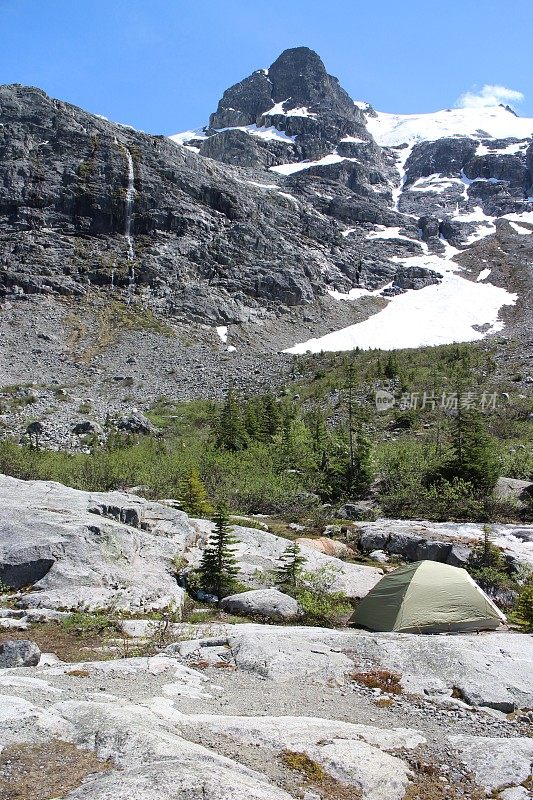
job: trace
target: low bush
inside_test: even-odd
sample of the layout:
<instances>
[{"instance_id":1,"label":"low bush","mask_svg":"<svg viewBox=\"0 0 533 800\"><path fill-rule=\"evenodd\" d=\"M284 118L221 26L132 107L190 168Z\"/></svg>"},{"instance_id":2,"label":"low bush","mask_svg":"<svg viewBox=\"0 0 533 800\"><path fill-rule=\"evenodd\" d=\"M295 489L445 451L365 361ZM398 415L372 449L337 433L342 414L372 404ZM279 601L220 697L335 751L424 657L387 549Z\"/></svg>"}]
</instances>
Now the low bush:
<instances>
[{"instance_id":1,"label":"low bush","mask_svg":"<svg viewBox=\"0 0 533 800\"><path fill-rule=\"evenodd\" d=\"M384 669L376 669L372 670L352 673L350 677L353 681L372 689L379 689L390 694L402 694L401 678L400 674Z\"/></svg>"},{"instance_id":2,"label":"low bush","mask_svg":"<svg viewBox=\"0 0 533 800\"><path fill-rule=\"evenodd\" d=\"M111 629L116 628L116 624L109 616L101 614L94 614L82 612L75 612L62 620L61 625L65 631L82 636L88 634L99 634Z\"/></svg>"}]
</instances>

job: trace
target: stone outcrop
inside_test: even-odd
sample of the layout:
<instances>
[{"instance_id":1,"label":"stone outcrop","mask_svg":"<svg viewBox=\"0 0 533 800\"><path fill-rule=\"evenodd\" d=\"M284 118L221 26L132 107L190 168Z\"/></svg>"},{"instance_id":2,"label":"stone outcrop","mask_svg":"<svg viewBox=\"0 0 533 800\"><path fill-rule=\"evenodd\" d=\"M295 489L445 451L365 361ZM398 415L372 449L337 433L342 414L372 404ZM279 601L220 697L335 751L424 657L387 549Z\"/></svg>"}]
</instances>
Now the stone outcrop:
<instances>
[{"instance_id":1,"label":"stone outcrop","mask_svg":"<svg viewBox=\"0 0 533 800\"><path fill-rule=\"evenodd\" d=\"M0 579L13 589L30 587L19 599L19 605L28 608L70 609L106 609L112 607L127 610L147 611L170 607L181 608L185 591L177 585L172 560L196 541L197 535L184 513L160 504L117 492L93 493L74 490L56 483L35 481L26 482L0 475L0 503L3 511L0 526Z\"/></svg>"},{"instance_id":2,"label":"stone outcrop","mask_svg":"<svg viewBox=\"0 0 533 800\"><path fill-rule=\"evenodd\" d=\"M296 543L305 548L311 548L326 555L332 556L343 560L353 555L353 550L342 542L330 538L326 536L315 538L311 538L301 537L296 539Z\"/></svg>"},{"instance_id":3,"label":"stone outcrop","mask_svg":"<svg viewBox=\"0 0 533 800\"><path fill-rule=\"evenodd\" d=\"M426 521L413 521L380 519L374 522L360 522L357 527L359 531L358 546L365 553L380 550L399 556L408 561L428 559L448 563L454 566L464 566L473 546L483 541L484 533L483 525L475 523L441 523ZM533 565L533 528L528 525L494 524L491 526L491 541L501 549L509 562Z\"/></svg>"},{"instance_id":4,"label":"stone outcrop","mask_svg":"<svg viewBox=\"0 0 533 800\"><path fill-rule=\"evenodd\" d=\"M141 290L151 307L184 319L213 323L239 322L288 306L308 302L326 291L323 266L343 284L342 263L349 264L353 257L351 243L344 243L335 222L306 207L304 212L294 201L255 185L254 179L178 146L164 137L154 137L111 123L49 97L40 90L17 86L0 87L1 126L0 136L0 297L39 293L78 296L104 288L133 298ZM128 189L128 154L133 161L133 197L128 224L133 243L133 262L129 257L126 236L126 193ZM298 231L312 243L313 259L304 259ZM337 244L346 252L332 258L331 249Z\"/></svg>"},{"instance_id":5,"label":"stone outcrop","mask_svg":"<svg viewBox=\"0 0 533 800\"><path fill-rule=\"evenodd\" d=\"M304 678L311 682L343 684L347 675L354 671L384 669L400 675L403 690L419 695L430 695L442 700L458 695L472 707L487 707L505 712L520 708L529 708L533 697L533 672L528 668L533 655L528 637L514 633L462 634L438 637L419 634L371 633L364 631L338 631L319 628L243 624L227 627L226 636L206 637L184 643L177 649L193 662L211 646L227 645L221 657L225 662L245 671L252 671L274 682L288 682Z\"/></svg>"},{"instance_id":6,"label":"stone outcrop","mask_svg":"<svg viewBox=\"0 0 533 800\"><path fill-rule=\"evenodd\" d=\"M528 666L528 653L518 647L527 637L504 635L437 637L356 634L312 628L250 625L225 626L214 638L182 639L173 654L63 663L46 656L39 665L0 669L0 751L0 788L18 789L16 770L7 771L4 766L9 756L30 757L38 745L51 756L58 744L69 744L94 754L106 768L79 776L79 786L61 794L70 800L160 800L171 797L181 800L198 796L210 800L289 800L296 797L359 797L363 800L398 800L437 787L445 794L454 790L467 797L490 795L499 800L521 800L529 777L532 744L523 727L491 708L471 707L457 698L484 660L490 662L490 673L479 689L487 697L499 681L499 692L529 702L531 690L531 671L518 669ZM408 693L395 695L362 686L355 678L374 664L396 670ZM50 785L49 770L43 771L40 787L51 796L61 791L61 772Z\"/></svg>"}]
</instances>

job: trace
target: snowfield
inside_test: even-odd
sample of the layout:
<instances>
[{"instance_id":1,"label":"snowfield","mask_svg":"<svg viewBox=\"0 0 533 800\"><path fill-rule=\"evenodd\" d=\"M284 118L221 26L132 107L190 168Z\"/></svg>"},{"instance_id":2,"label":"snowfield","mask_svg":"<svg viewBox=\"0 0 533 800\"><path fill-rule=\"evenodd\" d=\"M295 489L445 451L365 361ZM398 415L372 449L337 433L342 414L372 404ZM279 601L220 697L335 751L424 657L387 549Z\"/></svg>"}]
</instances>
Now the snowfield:
<instances>
[{"instance_id":1,"label":"snowfield","mask_svg":"<svg viewBox=\"0 0 533 800\"><path fill-rule=\"evenodd\" d=\"M417 266L436 271L443 275L442 283L417 290L411 290L392 298L385 308L365 321L314 339L299 343L284 351L292 354L315 353L323 351L345 351L357 348L366 349L378 348L388 350L480 340L488 333L498 332L504 325L498 318L500 309L506 305L512 305L517 301L517 296L491 284L468 281L457 274L461 267L451 260L432 255L425 255L397 260L406 266ZM372 292L362 289L354 289L346 295L331 292L340 302L367 296L379 296L382 289ZM489 328L482 333L474 326L485 326ZM449 257L458 251L448 246Z\"/></svg>"},{"instance_id":2,"label":"snowfield","mask_svg":"<svg viewBox=\"0 0 533 800\"><path fill-rule=\"evenodd\" d=\"M533 136L533 119L518 117L512 112L502 106L454 109L422 114L401 115L378 112L376 116L367 118L367 128L380 146L398 146L405 143L414 144L421 141L434 141L441 138L453 136L468 136L481 139L486 138L504 139L509 138L524 139ZM515 144L507 153L517 152Z\"/></svg>"}]
</instances>

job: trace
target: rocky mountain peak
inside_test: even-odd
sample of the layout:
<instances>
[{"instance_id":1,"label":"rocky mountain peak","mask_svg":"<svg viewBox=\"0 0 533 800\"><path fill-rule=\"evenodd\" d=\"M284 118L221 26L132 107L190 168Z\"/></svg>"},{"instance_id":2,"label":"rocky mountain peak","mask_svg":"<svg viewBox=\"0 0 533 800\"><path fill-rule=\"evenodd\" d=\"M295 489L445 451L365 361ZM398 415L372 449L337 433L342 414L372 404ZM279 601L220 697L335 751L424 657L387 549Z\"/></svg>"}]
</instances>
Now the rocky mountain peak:
<instances>
[{"instance_id":1,"label":"rocky mountain peak","mask_svg":"<svg viewBox=\"0 0 533 800\"><path fill-rule=\"evenodd\" d=\"M298 47L284 51L269 68L268 77L272 84L272 98L276 104L282 102L285 111L300 107L307 108L310 113L327 110L354 118L354 103L339 83L338 79L328 74L324 65L317 53L306 47Z\"/></svg>"},{"instance_id":2,"label":"rocky mountain peak","mask_svg":"<svg viewBox=\"0 0 533 800\"><path fill-rule=\"evenodd\" d=\"M363 117L347 93L340 85L338 79L328 74L320 56L308 47L296 47L284 51L267 70L258 70L225 91L216 112L210 116L209 128L214 129L243 126L262 123L265 117L279 116L295 110L300 112L299 116L322 114L329 114L363 122Z\"/></svg>"}]
</instances>

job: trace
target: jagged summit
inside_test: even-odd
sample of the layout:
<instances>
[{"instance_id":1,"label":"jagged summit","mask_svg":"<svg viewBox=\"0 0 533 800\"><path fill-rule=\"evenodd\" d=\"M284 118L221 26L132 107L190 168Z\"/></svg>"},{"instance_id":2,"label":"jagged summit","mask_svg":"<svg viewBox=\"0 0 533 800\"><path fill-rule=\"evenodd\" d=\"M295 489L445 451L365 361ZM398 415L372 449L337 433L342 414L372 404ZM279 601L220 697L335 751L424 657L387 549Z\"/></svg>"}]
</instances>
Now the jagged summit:
<instances>
[{"instance_id":1,"label":"jagged summit","mask_svg":"<svg viewBox=\"0 0 533 800\"><path fill-rule=\"evenodd\" d=\"M248 77L226 90L218 105L217 111L210 117L209 128L216 129L254 124L260 124L262 117L281 116L291 112L296 116L309 116L319 113L331 114L362 122L363 118L349 96L340 85L338 79L328 74L319 54L306 47L297 47L283 51L267 70L257 70Z\"/></svg>"},{"instance_id":2,"label":"jagged summit","mask_svg":"<svg viewBox=\"0 0 533 800\"><path fill-rule=\"evenodd\" d=\"M287 111L300 107L308 108L309 113L327 111L350 117L354 117L354 104L348 94L340 85L338 79L328 74L324 65L317 53L306 47L299 47L284 51L269 68L268 77L272 84L272 98L275 103L283 102L283 110Z\"/></svg>"}]
</instances>

